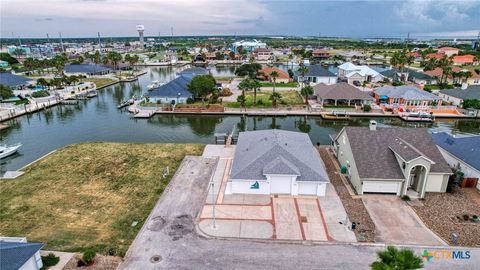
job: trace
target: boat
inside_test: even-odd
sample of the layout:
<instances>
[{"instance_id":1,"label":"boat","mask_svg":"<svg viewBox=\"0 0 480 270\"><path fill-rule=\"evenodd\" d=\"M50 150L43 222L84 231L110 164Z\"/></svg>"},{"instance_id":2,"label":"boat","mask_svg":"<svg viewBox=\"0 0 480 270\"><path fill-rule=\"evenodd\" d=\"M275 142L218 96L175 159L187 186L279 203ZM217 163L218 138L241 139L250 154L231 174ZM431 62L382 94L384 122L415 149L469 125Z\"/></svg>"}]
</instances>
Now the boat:
<instances>
[{"instance_id":1,"label":"boat","mask_svg":"<svg viewBox=\"0 0 480 270\"><path fill-rule=\"evenodd\" d=\"M164 84L162 83L161 83L157 80L153 80L155 81L151 81L153 82L147 86L147 87L149 91L153 90L153 89L158 87Z\"/></svg>"},{"instance_id":2,"label":"boat","mask_svg":"<svg viewBox=\"0 0 480 270\"><path fill-rule=\"evenodd\" d=\"M133 98L128 100L127 100L120 103L117 107L119 109L129 106L134 104L134 100Z\"/></svg>"},{"instance_id":3,"label":"boat","mask_svg":"<svg viewBox=\"0 0 480 270\"><path fill-rule=\"evenodd\" d=\"M11 146L4 145L0 145L0 159L3 158L7 157L16 153L18 149L23 145L19 143Z\"/></svg>"},{"instance_id":4,"label":"boat","mask_svg":"<svg viewBox=\"0 0 480 270\"><path fill-rule=\"evenodd\" d=\"M93 90L95 91L91 91L87 92L86 96L89 98L92 98L97 96L98 95L97 91Z\"/></svg>"},{"instance_id":5,"label":"boat","mask_svg":"<svg viewBox=\"0 0 480 270\"><path fill-rule=\"evenodd\" d=\"M332 111L331 113L323 114L321 114L321 117L326 120L349 120L350 118L350 116L344 111Z\"/></svg>"},{"instance_id":6,"label":"boat","mask_svg":"<svg viewBox=\"0 0 480 270\"><path fill-rule=\"evenodd\" d=\"M414 112L412 113L408 113L400 115L400 118L405 121L412 122L433 122L434 120L434 118L433 113L423 112Z\"/></svg>"}]
</instances>

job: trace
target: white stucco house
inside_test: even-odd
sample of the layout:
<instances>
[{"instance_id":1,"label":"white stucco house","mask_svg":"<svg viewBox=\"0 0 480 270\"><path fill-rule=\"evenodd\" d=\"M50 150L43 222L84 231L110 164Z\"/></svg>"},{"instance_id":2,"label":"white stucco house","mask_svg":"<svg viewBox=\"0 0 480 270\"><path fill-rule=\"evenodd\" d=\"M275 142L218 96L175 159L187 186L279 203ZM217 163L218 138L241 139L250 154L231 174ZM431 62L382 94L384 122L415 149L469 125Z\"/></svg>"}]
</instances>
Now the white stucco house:
<instances>
[{"instance_id":1,"label":"white stucco house","mask_svg":"<svg viewBox=\"0 0 480 270\"><path fill-rule=\"evenodd\" d=\"M480 136L455 137L443 132L441 133L436 133L432 134L432 137L444 158L451 167L461 171L464 175L464 177L480 179L480 160L479 156L480 150ZM480 181L478 181L476 186L480 191Z\"/></svg>"},{"instance_id":2,"label":"white stucco house","mask_svg":"<svg viewBox=\"0 0 480 270\"><path fill-rule=\"evenodd\" d=\"M37 270L42 269L43 265L40 253L40 249L45 245L42 243L31 243L27 242L26 238L22 237L0 237L0 269L5 270Z\"/></svg>"},{"instance_id":3,"label":"white stucco house","mask_svg":"<svg viewBox=\"0 0 480 270\"><path fill-rule=\"evenodd\" d=\"M350 84L352 84L356 81L360 83L366 82L368 83L372 82L373 83L382 81L384 78L384 76L370 67L362 65L356 65L350 62L346 62L338 67L338 78L341 80L346 81Z\"/></svg>"},{"instance_id":4,"label":"white stucco house","mask_svg":"<svg viewBox=\"0 0 480 270\"><path fill-rule=\"evenodd\" d=\"M324 164L307 134L298 132L278 130L245 131L240 133L235 151L230 177L227 183L226 194L279 194L325 196L326 187L330 181L326 172Z\"/></svg>"},{"instance_id":5,"label":"white stucco house","mask_svg":"<svg viewBox=\"0 0 480 270\"><path fill-rule=\"evenodd\" d=\"M418 128L377 128L376 121L371 121L369 127L345 127L336 135L332 137L332 147L337 158L350 183L358 194L372 193L395 194L399 196L408 195L412 197L424 198L426 192L446 192L449 176L453 173L433 141L431 136L426 129Z\"/></svg>"},{"instance_id":6,"label":"white stucco house","mask_svg":"<svg viewBox=\"0 0 480 270\"><path fill-rule=\"evenodd\" d=\"M306 82L311 85L313 86L319 84L324 84L329 85L336 84L337 82L337 76L322 66L320 65L310 65L309 64L307 73L304 74L304 76L297 70L294 74L294 79L299 82L302 81Z\"/></svg>"}]
</instances>

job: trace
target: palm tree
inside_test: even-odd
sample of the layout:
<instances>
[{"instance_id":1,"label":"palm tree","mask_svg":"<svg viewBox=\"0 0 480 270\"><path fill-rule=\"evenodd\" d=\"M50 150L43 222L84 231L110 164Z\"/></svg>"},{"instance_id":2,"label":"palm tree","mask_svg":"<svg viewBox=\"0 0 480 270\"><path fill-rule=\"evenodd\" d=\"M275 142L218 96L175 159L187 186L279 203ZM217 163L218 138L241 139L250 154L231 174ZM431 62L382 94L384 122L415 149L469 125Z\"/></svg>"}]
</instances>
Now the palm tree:
<instances>
[{"instance_id":1,"label":"palm tree","mask_svg":"<svg viewBox=\"0 0 480 270\"><path fill-rule=\"evenodd\" d=\"M246 110L246 99L244 94L241 94L243 95L237 97L237 102L241 104L239 105Z\"/></svg>"},{"instance_id":2,"label":"palm tree","mask_svg":"<svg viewBox=\"0 0 480 270\"><path fill-rule=\"evenodd\" d=\"M255 79L251 81L251 86L250 84L251 89L253 89L254 93L254 97L253 104L255 108L257 104L257 91L261 86L260 82L257 80Z\"/></svg>"},{"instance_id":3,"label":"palm tree","mask_svg":"<svg viewBox=\"0 0 480 270\"><path fill-rule=\"evenodd\" d=\"M308 86L305 87L301 89L301 95L304 96L305 100L305 104L308 105L308 97L312 95L313 95L314 91L312 87L308 85Z\"/></svg>"},{"instance_id":4,"label":"palm tree","mask_svg":"<svg viewBox=\"0 0 480 270\"><path fill-rule=\"evenodd\" d=\"M309 68L302 64L301 65L298 70L298 71L300 74L302 79L301 84L302 82L301 86L302 90L304 86L304 78L306 74L307 74L309 70L307 69Z\"/></svg>"},{"instance_id":5,"label":"palm tree","mask_svg":"<svg viewBox=\"0 0 480 270\"><path fill-rule=\"evenodd\" d=\"M269 98L272 102L272 106L275 108L277 107L277 103L282 97L280 93L276 92L272 92L272 93Z\"/></svg>"},{"instance_id":6,"label":"palm tree","mask_svg":"<svg viewBox=\"0 0 480 270\"><path fill-rule=\"evenodd\" d=\"M37 79L37 84L44 87L48 87L49 85L48 81L44 78L41 78Z\"/></svg>"},{"instance_id":7,"label":"palm tree","mask_svg":"<svg viewBox=\"0 0 480 270\"><path fill-rule=\"evenodd\" d=\"M423 268L423 263L421 257L415 255L413 251L409 249L403 249L399 250L392 246L388 246L386 250L377 252L378 260L374 262L370 265L373 270L389 270L391 269L406 270Z\"/></svg>"},{"instance_id":8,"label":"palm tree","mask_svg":"<svg viewBox=\"0 0 480 270\"><path fill-rule=\"evenodd\" d=\"M275 93L276 80L279 76L278 72L274 70L274 71L271 72L270 75L271 78L273 83L273 92Z\"/></svg>"},{"instance_id":9,"label":"palm tree","mask_svg":"<svg viewBox=\"0 0 480 270\"><path fill-rule=\"evenodd\" d=\"M251 79L247 78L239 83L238 86L238 90L239 88L242 92L241 96L240 95L237 99L237 102L241 103L241 108L242 106L245 110L245 101L246 103L245 91L249 91L251 89L252 81ZM240 99L238 98L242 97L242 99Z\"/></svg>"}]
</instances>

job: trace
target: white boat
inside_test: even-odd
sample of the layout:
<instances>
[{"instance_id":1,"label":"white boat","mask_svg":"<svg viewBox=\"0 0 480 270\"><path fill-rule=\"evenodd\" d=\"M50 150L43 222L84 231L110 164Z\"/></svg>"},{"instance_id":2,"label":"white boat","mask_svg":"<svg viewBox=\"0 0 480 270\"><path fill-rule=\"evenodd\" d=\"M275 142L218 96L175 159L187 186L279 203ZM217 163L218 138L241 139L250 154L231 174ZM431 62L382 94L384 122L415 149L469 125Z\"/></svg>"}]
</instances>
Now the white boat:
<instances>
[{"instance_id":1,"label":"white boat","mask_svg":"<svg viewBox=\"0 0 480 270\"><path fill-rule=\"evenodd\" d=\"M160 86L160 82L157 80L153 80L151 84L147 85L148 90L151 90Z\"/></svg>"},{"instance_id":2,"label":"white boat","mask_svg":"<svg viewBox=\"0 0 480 270\"><path fill-rule=\"evenodd\" d=\"M11 155L17 152L17 150L23 145L19 143L19 144L14 145L10 146L4 145L0 145L0 159Z\"/></svg>"}]
</instances>

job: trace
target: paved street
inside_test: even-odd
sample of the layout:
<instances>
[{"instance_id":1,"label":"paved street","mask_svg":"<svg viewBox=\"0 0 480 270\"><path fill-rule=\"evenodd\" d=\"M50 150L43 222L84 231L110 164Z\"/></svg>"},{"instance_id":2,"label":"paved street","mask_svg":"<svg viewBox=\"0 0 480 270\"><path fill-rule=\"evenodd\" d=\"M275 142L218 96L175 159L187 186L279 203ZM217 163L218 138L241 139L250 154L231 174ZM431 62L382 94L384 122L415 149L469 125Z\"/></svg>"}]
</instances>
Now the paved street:
<instances>
[{"instance_id":1,"label":"paved street","mask_svg":"<svg viewBox=\"0 0 480 270\"><path fill-rule=\"evenodd\" d=\"M221 240L206 239L196 234L194 226L194 220L201 208L205 199L209 180L214 168L215 160L201 157L187 157L173 179L169 187L161 197L125 256L125 262L120 265L118 269L295 269L368 269L369 264L376 259L375 252L384 247L341 244L310 245L307 241L302 244L288 244L275 241ZM471 250L471 260L435 260L425 263L427 269L476 269L475 266L480 264L480 250ZM423 252L423 248L414 248L419 255Z\"/></svg>"}]
</instances>

